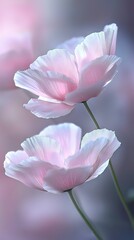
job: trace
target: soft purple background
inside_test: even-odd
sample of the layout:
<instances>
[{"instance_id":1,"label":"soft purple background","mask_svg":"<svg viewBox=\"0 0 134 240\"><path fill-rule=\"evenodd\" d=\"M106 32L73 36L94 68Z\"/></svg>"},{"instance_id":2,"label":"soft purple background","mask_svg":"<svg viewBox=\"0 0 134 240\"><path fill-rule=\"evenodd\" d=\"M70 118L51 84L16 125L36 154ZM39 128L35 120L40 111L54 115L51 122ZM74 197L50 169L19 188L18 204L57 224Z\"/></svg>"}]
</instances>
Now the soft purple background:
<instances>
[{"instance_id":1,"label":"soft purple background","mask_svg":"<svg viewBox=\"0 0 134 240\"><path fill-rule=\"evenodd\" d=\"M41 129L47 125L66 121L75 123L82 127L83 133L93 130L94 126L82 104L78 105L70 115L54 120L45 120L37 118L24 109L22 105L30 99L30 93L15 88L13 81L13 75L17 70L27 68L32 61L38 56L44 54L48 49L52 49L65 40L75 36L87 35L91 32L99 31L103 29L104 25L116 22L119 27L119 31L117 43L117 55L123 59L119 69L119 73L115 78L113 82L109 84L102 94L95 99L88 101L101 126L110 129L115 130L118 138L122 144L120 148L113 158L113 163L123 192L126 197L134 188L134 140L133 142L134 131L134 47L133 43L134 39L134 19L133 14L134 4L132 0L93 0L16 0L1 0L0 3L0 240L67 240L80 239L85 240L94 239L88 228L75 210L71 202L66 194L53 195L28 188L22 184L5 176L3 166L4 157L7 152L12 150L16 150L20 148L20 143L26 138L38 133ZM107 169L100 177L79 187L74 190L83 208L98 230L105 239L111 240L115 239L128 240L134 239L134 235L129 225L128 220L115 191L109 169Z\"/></svg>"}]
</instances>

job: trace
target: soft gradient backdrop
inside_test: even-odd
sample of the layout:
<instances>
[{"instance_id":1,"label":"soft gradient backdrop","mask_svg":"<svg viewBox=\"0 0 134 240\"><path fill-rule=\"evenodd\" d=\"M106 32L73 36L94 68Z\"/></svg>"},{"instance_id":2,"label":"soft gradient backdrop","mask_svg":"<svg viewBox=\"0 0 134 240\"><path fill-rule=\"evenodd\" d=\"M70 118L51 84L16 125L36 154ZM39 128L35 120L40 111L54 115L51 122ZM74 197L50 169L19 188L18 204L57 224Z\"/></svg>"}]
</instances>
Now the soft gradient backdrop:
<instances>
[{"instance_id":1,"label":"soft gradient backdrop","mask_svg":"<svg viewBox=\"0 0 134 240\"><path fill-rule=\"evenodd\" d=\"M23 104L27 102L31 96L28 92L15 88L13 80L14 73L18 70L28 68L29 64L40 55L45 54L48 49L52 49L65 40L77 36L88 35L89 33L102 30L104 26L113 22L117 23L119 30L117 42L117 55L122 58L122 62L119 68L119 73L113 81L105 89L101 95L94 99L89 101L89 104L101 126L110 129L115 130L118 138L122 145L118 152L114 155L113 162L123 193L127 199L134 190L134 145L133 141L134 131L134 18L133 12L134 6L134 2L131 0L63 0L0 0L0 239L5 240L71 240L75 239L80 240L89 240L94 238L74 208L67 194L63 194L55 195L33 190L14 180L9 178L4 175L3 163L5 154L9 151L20 149L20 144L24 139L37 133L45 127L50 124L62 122L73 122L82 127L83 133L93 130L94 126L81 103L67 116L54 120L46 120L37 118L23 108ZM129 240L134 239L134 235L129 225L128 220L115 191L108 167L107 170L98 178L75 189L74 191L78 198L83 208L87 213L89 217L104 238L110 240ZM134 203L129 199L131 209L134 210Z\"/></svg>"}]
</instances>

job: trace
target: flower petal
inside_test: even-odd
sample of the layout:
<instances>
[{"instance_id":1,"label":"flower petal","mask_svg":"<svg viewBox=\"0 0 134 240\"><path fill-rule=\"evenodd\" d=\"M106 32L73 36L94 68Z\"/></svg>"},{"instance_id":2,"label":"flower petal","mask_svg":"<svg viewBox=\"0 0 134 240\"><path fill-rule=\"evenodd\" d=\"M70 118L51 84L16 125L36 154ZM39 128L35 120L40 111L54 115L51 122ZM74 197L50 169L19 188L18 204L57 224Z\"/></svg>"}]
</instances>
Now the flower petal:
<instances>
[{"instance_id":1,"label":"flower petal","mask_svg":"<svg viewBox=\"0 0 134 240\"><path fill-rule=\"evenodd\" d=\"M26 154L23 150L19 150L15 152L13 151L8 152L5 156L4 167L5 168L12 163L17 164L24 160L28 158L27 152Z\"/></svg>"},{"instance_id":2,"label":"flower petal","mask_svg":"<svg viewBox=\"0 0 134 240\"><path fill-rule=\"evenodd\" d=\"M114 55L116 50L116 45L117 33L118 29L116 24L112 23L114 24L108 25L107 24L104 28L105 38L106 40L107 54L112 55Z\"/></svg>"},{"instance_id":3,"label":"flower petal","mask_svg":"<svg viewBox=\"0 0 134 240\"><path fill-rule=\"evenodd\" d=\"M106 55L106 50L105 37L104 32L101 32L97 33L93 33L85 37L84 41L76 47L75 51L76 61L78 66L79 72L85 67L85 65L89 64L89 62L104 55Z\"/></svg>"},{"instance_id":4,"label":"flower petal","mask_svg":"<svg viewBox=\"0 0 134 240\"><path fill-rule=\"evenodd\" d=\"M75 37L77 38L72 38L57 46L57 48L61 49L65 49L73 54L74 54L74 51L77 45L81 43L84 39L84 37Z\"/></svg>"},{"instance_id":5,"label":"flower petal","mask_svg":"<svg viewBox=\"0 0 134 240\"><path fill-rule=\"evenodd\" d=\"M115 132L104 128L105 129L99 129L91 131L93 132L87 133L86 133L82 139L81 145L81 149L82 148L91 141L96 141L98 139L105 138L109 140L109 142L112 142L114 140L119 143L119 140L118 142L116 135L115 137Z\"/></svg>"},{"instance_id":6,"label":"flower petal","mask_svg":"<svg viewBox=\"0 0 134 240\"><path fill-rule=\"evenodd\" d=\"M35 115L38 117L49 119L50 118L57 118L61 116L63 116L69 113L73 110L74 106L68 105L65 103L60 102L58 103L54 102L50 102L37 99L32 99L27 103L29 104L24 104L25 108L29 110Z\"/></svg>"},{"instance_id":7,"label":"flower petal","mask_svg":"<svg viewBox=\"0 0 134 240\"><path fill-rule=\"evenodd\" d=\"M36 59L30 66L30 67L32 70L36 70L43 71L43 72L50 71L64 75L70 79L76 84L78 81L78 74L77 69L75 63L74 56L68 51L64 49L56 49L48 51L47 55L41 56Z\"/></svg>"},{"instance_id":8,"label":"flower petal","mask_svg":"<svg viewBox=\"0 0 134 240\"><path fill-rule=\"evenodd\" d=\"M81 73L81 77L80 81L79 86L88 86L89 84L93 84L97 83L97 82L102 80L107 73L115 66L116 67L114 72L116 72L117 65L120 63L120 58L116 56L112 55L111 56L105 55L93 61L85 67ZM110 74L110 78L106 80L109 81L110 81L112 76Z\"/></svg>"},{"instance_id":9,"label":"flower petal","mask_svg":"<svg viewBox=\"0 0 134 240\"><path fill-rule=\"evenodd\" d=\"M94 171L94 165L97 161L99 155L104 146L108 143L108 140L105 138L100 138L102 139L97 139L94 141L90 139L87 144L86 144L74 155L68 158L65 163L67 168L72 168L77 167L88 166L92 167L92 174Z\"/></svg>"},{"instance_id":10,"label":"flower petal","mask_svg":"<svg viewBox=\"0 0 134 240\"><path fill-rule=\"evenodd\" d=\"M54 139L59 143L61 147L62 153L64 159L74 154L75 154L75 152L79 150L81 138L81 128L75 125L76 124L68 123L64 123L62 124L49 126L43 130L40 134L42 136L52 137Z\"/></svg>"},{"instance_id":11,"label":"flower petal","mask_svg":"<svg viewBox=\"0 0 134 240\"><path fill-rule=\"evenodd\" d=\"M86 182L92 180L96 178L101 174L102 174L107 167L109 163L109 160L108 160L105 162L97 168L94 172L86 181Z\"/></svg>"},{"instance_id":12,"label":"flower petal","mask_svg":"<svg viewBox=\"0 0 134 240\"><path fill-rule=\"evenodd\" d=\"M89 180L93 179L99 175L104 171L108 164L109 160L113 154L118 148L120 146L120 142L117 139L114 132L110 131L106 129L103 129L99 130L95 130L90 133L88 133L84 136L82 140L82 144L81 148L75 155L71 157L66 160L66 164L67 168L71 168L85 166L90 166L90 175L88 179Z\"/></svg>"},{"instance_id":13,"label":"flower petal","mask_svg":"<svg viewBox=\"0 0 134 240\"><path fill-rule=\"evenodd\" d=\"M88 145L89 141L98 141L97 147L100 145L98 144L102 144L102 141L106 140L106 144L104 144L104 145L100 152L98 156L99 164L99 166L103 164L106 161L111 158L113 154L119 147L121 143L118 141L117 137L116 137L114 132L106 129L97 129L99 130L95 130L90 133L85 134L85 135L82 140L81 146L82 148L87 145Z\"/></svg>"},{"instance_id":14,"label":"flower petal","mask_svg":"<svg viewBox=\"0 0 134 240\"><path fill-rule=\"evenodd\" d=\"M5 167L5 174L10 177L15 179L23 183L28 186L33 187L40 189L43 189L44 179L45 176L47 172L48 171L53 168L55 167L48 163L41 161L40 161L34 157L30 157L17 164L12 163L9 165ZM12 161L14 161L13 159Z\"/></svg>"},{"instance_id":15,"label":"flower petal","mask_svg":"<svg viewBox=\"0 0 134 240\"><path fill-rule=\"evenodd\" d=\"M63 160L60 155L61 147L59 143L55 140L51 138L37 135L27 139L21 145L24 150L28 155L29 156L33 156L40 160L50 163L54 165L61 166L63 166Z\"/></svg>"},{"instance_id":16,"label":"flower petal","mask_svg":"<svg viewBox=\"0 0 134 240\"><path fill-rule=\"evenodd\" d=\"M80 82L78 88L72 92L68 94L67 95L65 101L66 99L66 102L74 103L86 101L93 97L95 97L102 91L104 86L110 82L117 72L117 64L118 64L120 60L118 57L114 56L104 56L102 57L97 59L93 61L82 71L81 76Z\"/></svg>"},{"instance_id":17,"label":"flower petal","mask_svg":"<svg viewBox=\"0 0 134 240\"><path fill-rule=\"evenodd\" d=\"M16 86L20 87L33 93L44 98L49 99L64 100L66 94L69 92L73 91L76 87L76 86L72 81L72 80L65 76L55 72L52 72L48 71L44 72L37 70L33 70L29 69L25 71L19 71L15 74L14 79Z\"/></svg>"},{"instance_id":18,"label":"flower petal","mask_svg":"<svg viewBox=\"0 0 134 240\"><path fill-rule=\"evenodd\" d=\"M54 169L49 171L46 175L44 182L44 187L43 185L44 190L45 190L52 193L56 193L65 191L73 188L85 182L86 180L90 175L90 167L79 167L81 168L67 169Z\"/></svg>"}]
</instances>

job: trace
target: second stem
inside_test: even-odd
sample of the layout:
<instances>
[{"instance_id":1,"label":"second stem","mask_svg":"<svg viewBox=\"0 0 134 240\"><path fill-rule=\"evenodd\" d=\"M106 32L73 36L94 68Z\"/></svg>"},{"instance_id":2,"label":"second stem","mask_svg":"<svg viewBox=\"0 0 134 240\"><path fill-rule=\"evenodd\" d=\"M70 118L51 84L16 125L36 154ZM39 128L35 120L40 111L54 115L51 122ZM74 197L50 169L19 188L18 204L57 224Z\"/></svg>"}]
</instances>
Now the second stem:
<instances>
[{"instance_id":1,"label":"second stem","mask_svg":"<svg viewBox=\"0 0 134 240\"><path fill-rule=\"evenodd\" d=\"M127 205L124 197L119 185L118 180L113 167L110 159L109 164L110 168L113 179L117 193L119 197L126 212L126 214L127 214L132 227L134 230L134 220L132 215ZM86 109L93 121L97 129L100 129L100 127L94 115L90 109L87 103L88 102L83 102L84 105Z\"/></svg>"}]
</instances>

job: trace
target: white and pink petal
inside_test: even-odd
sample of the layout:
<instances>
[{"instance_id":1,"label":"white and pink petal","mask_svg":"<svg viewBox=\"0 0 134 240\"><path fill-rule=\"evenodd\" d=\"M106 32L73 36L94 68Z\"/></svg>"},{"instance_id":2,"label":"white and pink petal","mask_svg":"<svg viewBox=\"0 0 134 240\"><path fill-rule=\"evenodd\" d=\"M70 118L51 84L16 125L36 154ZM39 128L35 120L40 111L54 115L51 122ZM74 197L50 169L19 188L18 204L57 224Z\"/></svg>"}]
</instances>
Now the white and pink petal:
<instances>
[{"instance_id":1,"label":"white and pink petal","mask_svg":"<svg viewBox=\"0 0 134 240\"><path fill-rule=\"evenodd\" d=\"M78 80L78 74L75 62L75 59L73 55L68 51L64 49L56 49L48 51L47 55L41 56L37 58L34 63L31 64L30 67L33 70L38 70L44 72L49 71L61 74L66 76L67 78L72 79L73 83L76 84L77 84Z\"/></svg>"},{"instance_id":2,"label":"white and pink petal","mask_svg":"<svg viewBox=\"0 0 134 240\"><path fill-rule=\"evenodd\" d=\"M32 99L26 104L24 104L24 107L29 110L35 115L40 118L47 118L45 119L53 118L57 118L68 114L72 111L75 106L75 103L74 105L70 105L63 102L51 102L38 99Z\"/></svg>"},{"instance_id":3,"label":"white and pink petal","mask_svg":"<svg viewBox=\"0 0 134 240\"><path fill-rule=\"evenodd\" d=\"M26 152L22 150L19 150L15 152L13 151L8 152L5 156L4 167L5 168L9 165L13 163L13 164L17 164L25 160L29 157Z\"/></svg>"},{"instance_id":4,"label":"white and pink petal","mask_svg":"<svg viewBox=\"0 0 134 240\"><path fill-rule=\"evenodd\" d=\"M59 143L61 147L62 155L64 159L68 157L73 155L74 154L79 150L81 138L81 128L72 123L62 123L64 124L54 125L49 126L43 130L40 134L42 136L52 137L54 139Z\"/></svg>"},{"instance_id":5,"label":"white and pink petal","mask_svg":"<svg viewBox=\"0 0 134 240\"><path fill-rule=\"evenodd\" d=\"M86 182L92 180L96 178L104 172L107 167L109 163L109 160L107 160L107 161L100 165L96 168L94 166L94 171L92 175L86 180Z\"/></svg>"},{"instance_id":6,"label":"white and pink petal","mask_svg":"<svg viewBox=\"0 0 134 240\"><path fill-rule=\"evenodd\" d=\"M75 55L78 68L78 69L80 73L83 68L84 67L92 61L104 55L106 55L106 51L105 38L104 32L100 32L98 33L93 33L85 37L84 41L77 46L75 50Z\"/></svg>"},{"instance_id":7,"label":"white and pink petal","mask_svg":"<svg viewBox=\"0 0 134 240\"><path fill-rule=\"evenodd\" d=\"M51 164L41 161L40 161L34 157L29 157L29 158L25 160L18 164L11 164L7 167L5 169L5 174L10 177L15 179L23 183L27 186L36 188L42 190L43 190L44 180L45 177L48 170L52 169L57 167L51 165Z\"/></svg>"},{"instance_id":8,"label":"white and pink petal","mask_svg":"<svg viewBox=\"0 0 134 240\"><path fill-rule=\"evenodd\" d=\"M96 145L96 149L100 147L98 146L103 146L100 149L97 159L97 164L95 168L97 169L99 167L109 159L111 158L113 154L119 147L121 143L118 140L114 132L106 129L97 129L99 130L95 130L90 133L85 134L85 135L82 140L81 146L82 148L90 143L88 142L93 140Z\"/></svg>"},{"instance_id":9,"label":"white and pink petal","mask_svg":"<svg viewBox=\"0 0 134 240\"><path fill-rule=\"evenodd\" d=\"M98 157L100 153L105 146L108 142L109 141L105 138L101 138L94 141L91 140L80 149L76 154L72 156L67 159L66 159L65 163L67 168L73 168L77 167L88 166L93 167L94 170L94 164L98 165Z\"/></svg>"},{"instance_id":10,"label":"white and pink petal","mask_svg":"<svg viewBox=\"0 0 134 240\"><path fill-rule=\"evenodd\" d=\"M117 65L119 64L120 60L118 57L114 56L104 56L102 57L97 59L93 61L81 72L81 76L78 88L75 90L67 94L67 95L65 99L68 103L74 102L72 103L77 103L89 100L91 98L95 97L100 94L100 93L103 89L113 78L117 72Z\"/></svg>"},{"instance_id":11,"label":"white and pink petal","mask_svg":"<svg viewBox=\"0 0 134 240\"><path fill-rule=\"evenodd\" d=\"M37 135L27 139L21 145L24 150L28 155L28 156L32 157L33 156L42 161L47 162L51 164L59 166L63 166L64 161L63 160L60 154L61 150L61 146L60 146L59 142L52 138L39 135Z\"/></svg>"},{"instance_id":12,"label":"white and pink petal","mask_svg":"<svg viewBox=\"0 0 134 240\"><path fill-rule=\"evenodd\" d=\"M81 148L82 148L91 141L95 141L99 139L104 138L108 139L109 144L110 143L114 141L115 140L117 144L119 144L120 146L120 144L116 136L114 131L109 130L105 128L104 129L100 129L94 130L89 133L87 133L83 136L81 144Z\"/></svg>"},{"instance_id":13,"label":"white and pink petal","mask_svg":"<svg viewBox=\"0 0 134 240\"><path fill-rule=\"evenodd\" d=\"M94 85L93 85L86 87L79 87L78 89L67 95L66 99L65 99L68 104L71 103L75 104L77 103L81 103L85 101L87 101L92 98L98 96L103 89L105 82L104 80L104 82L100 82Z\"/></svg>"},{"instance_id":14,"label":"white and pink petal","mask_svg":"<svg viewBox=\"0 0 134 240\"><path fill-rule=\"evenodd\" d=\"M112 55L114 55L116 50L116 46L117 34L118 30L117 25L113 23L114 24L108 25L107 24L104 28L104 31L106 43L107 50L107 54Z\"/></svg>"},{"instance_id":15,"label":"white and pink petal","mask_svg":"<svg viewBox=\"0 0 134 240\"><path fill-rule=\"evenodd\" d=\"M79 85L81 87L95 84L98 82L103 80L106 74L108 74L109 71L113 69L115 71L111 71L110 73L109 79L107 79L107 81L112 79L115 74L117 70L117 66L120 62L120 58L116 56L112 55L110 56L106 55L99 58L98 58L90 63L91 64L86 65L83 69L81 73Z\"/></svg>"},{"instance_id":16,"label":"white and pink petal","mask_svg":"<svg viewBox=\"0 0 134 240\"><path fill-rule=\"evenodd\" d=\"M64 100L65 97L67 93L73 91L76 87L75 83L73 83L73 81L64 75L59 73L55 72L48 71L44 72L37 70L33 70L29 69L24 71L19 71L15 74L14 78L15 84L16 86L22 88L31 92L37 95L38 96L45 97L43 98L49 99Z\"/></svg>"},{"instance_id":17,"label":"white and pink petal","mask_svg":"<svg viewBox=\"0 0 134 240\"><path fill-rule=\"evenodd\" d=\"M89 167L82 166L82 167L70 169L64 169L66 168L60 169L53 169L48 172L47 173L45 177L44 182L43 188L47 191L53 193L63 192L71 189L85 182L91 174L90 171L92 172L91 168Z\"/></svg>"}]
</instances>

